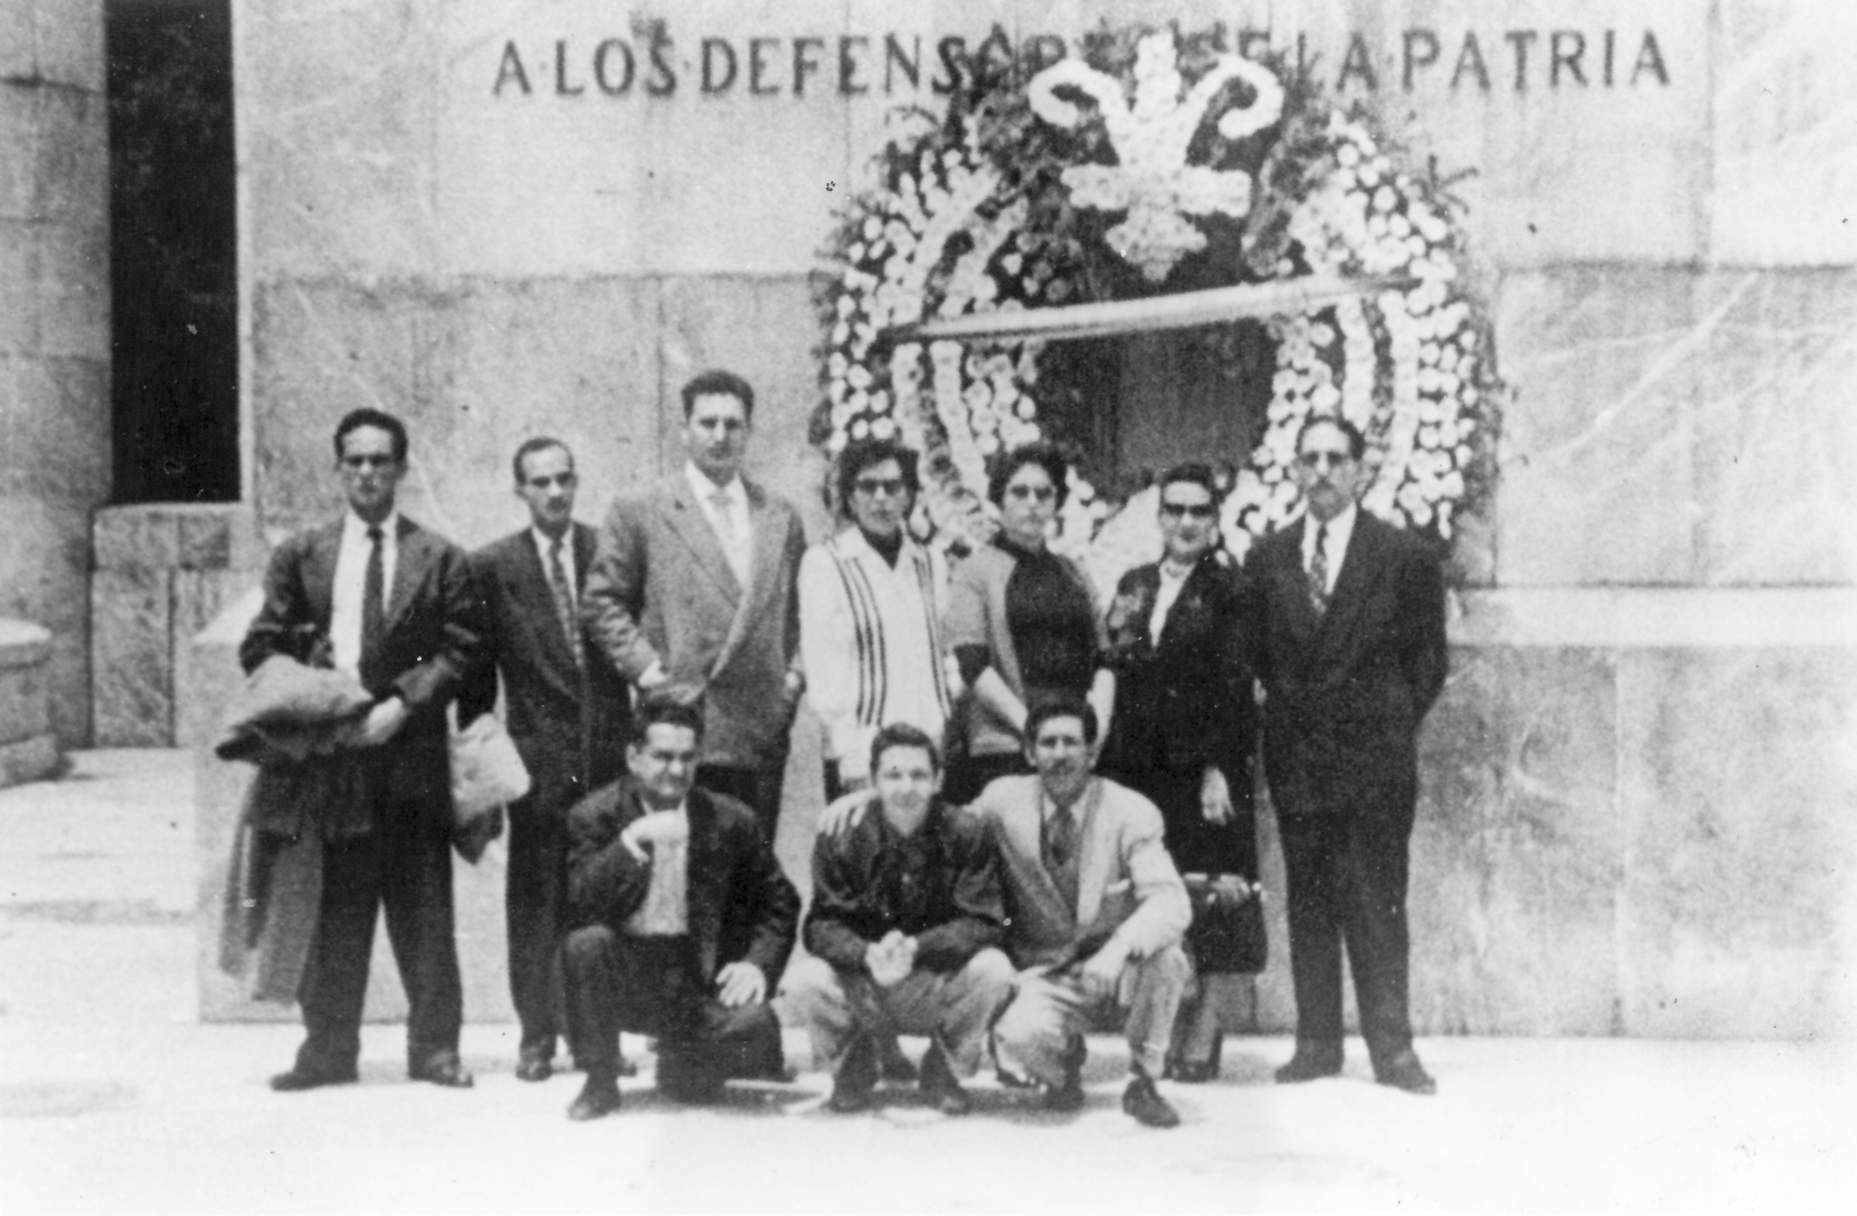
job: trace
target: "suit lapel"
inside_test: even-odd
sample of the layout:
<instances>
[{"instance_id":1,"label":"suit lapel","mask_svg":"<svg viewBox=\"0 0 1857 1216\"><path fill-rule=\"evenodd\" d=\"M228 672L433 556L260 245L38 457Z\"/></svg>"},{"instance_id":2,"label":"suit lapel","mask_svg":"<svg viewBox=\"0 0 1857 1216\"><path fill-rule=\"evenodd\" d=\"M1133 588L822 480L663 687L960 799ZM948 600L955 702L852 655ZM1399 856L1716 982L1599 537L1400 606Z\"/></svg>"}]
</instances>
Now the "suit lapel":
<instances>
[{"instance_id":1,"label":"suit lapel","mask_svg":"<svg viewBox=\"0 0 1857 1216\"><path fill-rule=\"evenodd\" d=\"M305 559L304 590L313 620L325 634L332 625L333 590L344 522L338 521L313 532Z\"/></svg>"},{"instance_id":2,"label":"suit lapel","mask_svg":"<svg viewBox=\"0 0 1857 1216\"><path fill-rule=\"evenodd\" d=\"M1284 618L1292 635L1300 639L1308 639L1318 632L1322 618L1318 617L1311 602L1310 581L1303 563L1303 541L1305 522L1300 519L1292 528L1280 534L1283 538L1279 561L1270 575L1275 583L1278 597L1284 604Z\"/></svg>"},{"instance_id":3,"label":"suit lapel","mask_svg":"<svg viewBox=\"0 0 1857 1216\"><path fill-rule=\"evenodd\" d=\"M1020 805L1001 812L1001 823L1007 849L1027 862L1024 868L1031 874L1033 892L1047 908L1047 915L1061 909L1060 923L1068 923L1076 919L1076 909L1067 907L1061 893L1045 867L1042 844L1042 790L1035 778L1030 783L1031 797L1019 801Z\"/></svg>"},{"instance_id":4,"label":"suit lapel","mask_svg":"<svg viewBox=\"0 0 1857 1216\"><path fill-rule=\"evenodd\" d=\"M393 585L384 619L385 632L390 633L409 614L416 592L431 558L428 533L404 516L400 516L396 528L396 555Z\"/></svg>"},{"instance_id":5,"label":"suit lapel","mask_svg":"<svg viewBox=\"0 0 1857 1216\"><path fill-rule=\"evenodd\" d=\"M699 789L692 789L687 802L690 834L687 852L686 909L689 931L701 954L704 978L713 977L718 967L717 953L720 930L720 885L729 877L720 871L720 842L715 811L706 794Z\"/></svg>"},{"instance_id":6,"label":"suit lapel","mask_svg":"<svg viewBox=\"0 0 1857 1216\"><path fill-rule=\"evenodd\" d=\"M1363 509L1357 514L1330 603L1321 621L1321 632L1324 637L1346 637L1350 635L1379 571L1381 550L1373 522Z\"/></svg>"},{"instance_id":7,"label":"suit lapel","mask_svg":"<svg viewBox=\"0 0 1857 1216\"><path fill-rule=\"evenodd\" d=\"M667 481L666 494L658 506L670 529L684 542L699 569L712 580L731 604L740 604L742 590L701 505L695 502L689 486L681 476Z\"/></svg>"},{"instance_id":8,"label":"suit lapel","mask_svg":"<svg viewBox=\"0 0 1857 1216\"><path fill-rule=\"evenodd\" d=\"M1112 851L1111 842L1099 823L1103 784L1101 778L1093 778L1086 789L1078 818L1080 838L1077 921L1079 925L1089 925L1094 921L1101 906L1108 879Z\"/></svg>"},{"instance_id":9,"label":"suit lapel","mask_svg":"<svg viewBox=\"0 0 1857 1216\"><path fill-rule=\"evenodd\" d=\"M543 667L548 671L571 672L574 666L568 640L560 626L548 573L530 534L526 531L515 537L516 549L504 564L503 573L513 599L524 606L526 622L538 638L538 644L547 657ZM577 573L585 568L577 559Z\"/></svg>"},{"instance_id":10,"label":"suit lapel","mask_svg":"<svg viewBox=\"0 0 1857 1216\"><path fill-rule=\"evenodd\" d=\"M784 537L776 535L766 495L760 487L744 480L749 507L751 553L749 585L732 621L730 630L717 656L711 672L723 670L744 640L751 625L770 607L769 600L777 589L775 575L779 569L780 549Z\"/></svg>"}]
</instances>

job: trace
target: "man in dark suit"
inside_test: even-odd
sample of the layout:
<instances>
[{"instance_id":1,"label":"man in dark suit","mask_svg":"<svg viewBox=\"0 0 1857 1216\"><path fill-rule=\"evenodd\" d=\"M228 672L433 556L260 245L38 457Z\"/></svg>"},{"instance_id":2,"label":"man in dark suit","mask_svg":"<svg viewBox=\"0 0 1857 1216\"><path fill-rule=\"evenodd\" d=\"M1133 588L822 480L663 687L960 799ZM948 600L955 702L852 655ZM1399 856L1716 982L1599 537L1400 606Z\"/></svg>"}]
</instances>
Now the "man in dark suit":
<instances>
[{"instance_id":1,"label":"man in dark suit","mask_svg":"<svg viewBox=\"0 0 1857 1216\"><path fill-rule=\"evenodd\" d=\"M602 533L583 599L582 615L605 658L642 691L703 706L705 742L698 782L703 788L731 795L752 806L770 843L774 840L792 719L804 685L799 660L797 569L806 543L794 508L740 476L755 403L752 388L737 375L714 370L693 378L682 390L686 466L652 491L616 502Z\"/></svg>"},{"instance_id":2,"label":"man in dark suit","mask_svg":"<svg viewBox=\"0 0 1857 1216\"><path fill-rule=\"evenodd\" d=\"M462 999L453 923L450 778L445 707L456 694L479 644L465 554L397 513L394 494L406 467L407 435L397 417L365 408L344 416L335 431L335 453L349 509L341 520L292 536L274 552L264 579L264 602L240 649L240 662L249 673L274 654L351 673L376 700L359 729L358 747L328 762L341 768L340 779L317 782L319 805L304 808L324 840L317 931L299 993L307 1035L291 1070L271 1079L274 1090L293 1091L355 1080L361 1017L377 912L384 903L388 934L408 999L408 1071L413 1079L464 1088L473 1083L458 1057Z\"/></svg>"},{"instance_id":3,"label":"man in dark suit","mask_svg":"<svg viewBox=\"0 0 1857 1216\"><path fill-rule=\"evenodd\" d=\"M595 1119L619 1108L617 1040L621 1030L658 1037L657 1086L679 1101L711 1101L729 1077L770 1075L782 1069L779 1021L768 1004L794 945L800 902L747 805L695 785L704 719L693 706L649 699L640 704L627 753L629 775L580 800L570 811L569 902L575 927L566 944L566 974L577 1058L587 1074L583 1090L568 1110L571 1120Z\"/></svg>"},{"instance_id":4,"label":"man in dark suit","mask_svg":"<svg viewBox=\"0 0 1857 1216\"><path fill-rule=\"evenodd\" d=\"M578 478L572 452L556 438L533 438L520 445L513 458L514 488L529 510L531 525L472 554L471 565L485 638L482 655L460 700L461 722L493 709L500 672L507 726L533 782L529 795L509 807L509 845L505 900L511 994L521 1027L517 1078L538 1082L552 1075L561 1008L560 952L566 931L567 808L589 792L624 774L623 743L629 727L630 705L628 687L585 636L577 605L596 544L596 530L572 519Z\"/></svg>"},{"instance_id":5,"label":"man in dark suit","mask_svg":"<svg viewBox=\"0 0 1857 1216\"><path fill-rule=\"evenodd\" d=\"M1447 664L1442 575L1436 555L1425 541L1360 511L1355 500L1364 484L1364 436L1347 420L1319 414L1304 424L1298 436L1296 474L1307 509L1301 521L1260 541L1250 559L1246 615L1256 671L1265 686L1265 769L1279 824L1287 875L1291 960L1298 1015L1296 1054L1276 1074L1278 1082L1298 1082L1338 1074L1343 1057L1342 943L1353 972L1362 1028L1378 1082L1411 1092L1430 1094L1437 1088L1413 1050L1408 1004L1407 855L1417 793L1416 733L1442 687Z\"/></svg>"}]
</instances>

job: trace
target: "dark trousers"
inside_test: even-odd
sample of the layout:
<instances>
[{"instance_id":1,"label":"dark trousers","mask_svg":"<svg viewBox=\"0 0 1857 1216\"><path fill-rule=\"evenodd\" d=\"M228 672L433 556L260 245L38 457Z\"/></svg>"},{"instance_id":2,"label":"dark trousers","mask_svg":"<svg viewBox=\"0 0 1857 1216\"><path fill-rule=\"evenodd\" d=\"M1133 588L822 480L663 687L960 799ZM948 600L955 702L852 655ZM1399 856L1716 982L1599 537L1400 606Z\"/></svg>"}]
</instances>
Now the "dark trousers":
<instances>
[{"instance_id":1,"label":"dark trousers","mask_svg":"<svg viewBox=\"0 0 1857 1216\"><path fill-rule=\"evenodd\" d=\"M1406 907L1411 809L1402 813L1335 815L1280 815L1279 823L1288 884L1287 907L1299 1045L1338 1050L1343 1036L1342 950L1344 941L1359 1005L1361 1030L1375 1064L1383 1064L1411 1047L1412 1035L1408 1007L1409 940Z\"/></svg>"},{"instance_id":2,"label":"dark trousers","mask_svg":"<svg viewBox=\"0 0 1857 1216\"><path fill-rule=\"evenodd\" d=\"M307 1037L297 1057L300 1069L334 1071L352 1069L359 1055L359 1035L377 914L384 903L388 936L408 1001L407 1058L410 1069L457 1051L462 1017L461 981L454 934L451 847L446 835L431 828L416 808L397 804L381 809L373 833L324 844L322 888L316 935L299 992Z\"/></svg>"},{"instance_id":3,"label":"dark trousers","mask_svg":"<svg viewBox=\"0 0 1857 1216\"><path fill-rule=\"evenodd\" d=\"M552 1059L560 1030L563 1005L561 954L565 925L568 840L564 821L559 814L545 814L531 804L516 804L509 812L509 840L505 902L510 990L521 1029L520 1048Z\"/></svg>"},{"instance_id":4,"label":"dark trousers","mask_svg":"<svg viewBox=\"0 0 1857 1216\"><path fill-rule=\"evenodd\" d=\"M730 1008L715 998L713 983L702 974L696 948L688 937L634 937L597 924L579 929L569 935L565 951L567 987L576 1059L590 1077L615 1077L617 1070L620 1031L658 1037L658 1087L675 1097L709 1097L728 1077L758 1075L781 1067L780 1024L766 1003Z\"/></svg>"},{"instance_id":5,"label":"dark trousers","mask_svg":"<svg viewBox=\"0 0 1857 1216\"><path fill-rule=\"evenodd\" d=\"M699 765L695 783L707 791L723 794L743 802L754 811L765 841L772 847L775 841L784 785L785 755L780 760L761 767L752 767L705 764Z\"/></svg>"}]
</instances>

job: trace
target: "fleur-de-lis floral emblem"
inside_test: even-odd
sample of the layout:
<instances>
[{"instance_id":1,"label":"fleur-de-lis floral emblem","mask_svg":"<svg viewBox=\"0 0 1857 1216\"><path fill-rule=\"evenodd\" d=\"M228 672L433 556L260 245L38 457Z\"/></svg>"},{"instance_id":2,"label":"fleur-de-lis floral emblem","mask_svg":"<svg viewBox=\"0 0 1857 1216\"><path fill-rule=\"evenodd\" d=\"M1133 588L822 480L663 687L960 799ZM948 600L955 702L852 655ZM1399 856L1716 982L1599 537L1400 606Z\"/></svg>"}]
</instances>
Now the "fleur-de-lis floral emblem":
<instances>
[{"instance_id":1,"label":"fleur-de-lis floral emblem","mask_svg":"<svg viewBox=\"0 0 1857 1216\"><path fill-rule=\"evenodd\" d=\"M1041 72L1029 83L1029 100L1039 117L1059 127L1077 127L1086 117L1081 109L1057 96L1059 90L1070 86L1095 100L1118 160L1116 165L1084 165L1067 167L1061 176L1077 206L1106 211L1126 211L1126 217L1104 235L1112 249L1154 283L1162 282L1183 257L1204 247L1207 239L1187 217L1218 213L1240 218L1249 213L1253 182L1246 172L1186 164L1188 145L1205 121L1214 98L1234 79L1248 83L1256 94L1250 105L1227 107L1218 117L1219 134L1233 141L1269 126L1280 117L1285 94L1269 69L1236 55L1222 55L1186 95L1172 32L1144 34L1137 46L1134 97L1125 98L1120 82L1077 59L1065 59Z\"/></svg>"}]
</instances>

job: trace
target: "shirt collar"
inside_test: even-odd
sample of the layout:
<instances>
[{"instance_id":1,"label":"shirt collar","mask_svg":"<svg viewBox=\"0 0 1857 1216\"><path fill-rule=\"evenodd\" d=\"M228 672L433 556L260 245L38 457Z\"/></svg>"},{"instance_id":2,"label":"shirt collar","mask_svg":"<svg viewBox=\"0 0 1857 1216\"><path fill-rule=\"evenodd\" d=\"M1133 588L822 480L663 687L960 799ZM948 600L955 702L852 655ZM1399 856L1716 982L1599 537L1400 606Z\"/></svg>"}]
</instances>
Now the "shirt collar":
<instances>
[{"instance_id":1,"label":"shirt collar","mask_svg":"<svg viewBox=\"0 0 1857 1216\"><path fill-rule=\"evenodd\" d=\"M397 538L398 513L396 508L377 524L371 525L365 522L351 509L344 514L344 538L362 543L366 543L368 531L372 527L377 527L382 531L384 541L390 542Z\"/></svg>"},{"instance_id":2,"label":"shirt collar","mask_svg":"<svg viewBox=\"0 0 1857 1216\"><path fill-rule=\"evenodd\" d=\"M1312 554L1317 530L1326 526L1325 555L1332 557L1344 552L1359 512L1358 504L1350 503L1325 525L1312 514L1305 514L1304 550Z\"/></svg>"},{"instance_id":3,"label":"shirt collar","mask_svg":"<svg viewBox=\"0 0 1857 1216\"><path fill-rule=\"evenodd\" d=\"M539 553L546 558L556 543L560 543L564 554L571 560L573 549L572 541L573 537L571 524L558 540L551 537L538 526L532 524L529 531Z\"/></svg>"},{"instance_id":4,"label":"shirt collar","mask_svg":"<svg viewBox=\"0 0 1857 1216\"><path fill-rule=\"evenodd\" d=\"M686 461L685 470L686 476L693 493L700 502L713 505L715 497L718 493L726 495L732 505L745 502L746 494L744 483L739 473L727 483L719 486L708 478L692 461Z\"/></svg>"}]
</instances>

